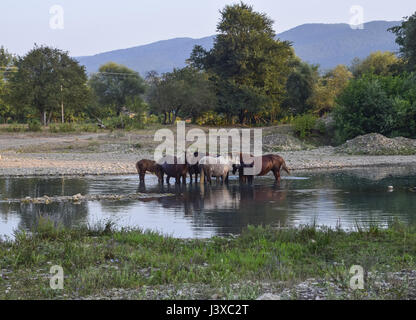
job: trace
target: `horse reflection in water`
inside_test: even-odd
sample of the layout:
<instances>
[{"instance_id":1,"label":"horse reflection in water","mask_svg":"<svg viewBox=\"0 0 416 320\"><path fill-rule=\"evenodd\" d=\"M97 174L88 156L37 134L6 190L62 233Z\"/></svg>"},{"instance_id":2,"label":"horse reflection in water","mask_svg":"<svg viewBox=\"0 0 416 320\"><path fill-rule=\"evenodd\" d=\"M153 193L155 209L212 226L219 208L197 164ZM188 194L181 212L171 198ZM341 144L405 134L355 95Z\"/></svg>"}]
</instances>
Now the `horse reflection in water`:
<instances>
[{"instance_id":1,"label":"horse reflection in water","mask_svg":"<svg viewBox=\"0 0 416 320\"><path fill-rule=\"evenodd\" d=\"M156 200L165 208L177 208L178 212L183 210L185 216L195 216L195 213L200 213L203 211L207 214L216 213L218 221L219 216L218 213L222 213L239 211L241 213L250 215L251 213L262 214L263 210L259 210L259 206L266 207L278 206L280 202L286 201L287 191L276 184L271 185L257 186L232 184L230 185L223 184L214 186L201 184L193 185L155 186L148 188L144 185L139 186L138 192L167 193L171 193L175 196L167 197L163 197ZM233 214L234 218L238 220L238 215ZM201 220L203 216L197 215Z\"/></svg>"}]
</instances>

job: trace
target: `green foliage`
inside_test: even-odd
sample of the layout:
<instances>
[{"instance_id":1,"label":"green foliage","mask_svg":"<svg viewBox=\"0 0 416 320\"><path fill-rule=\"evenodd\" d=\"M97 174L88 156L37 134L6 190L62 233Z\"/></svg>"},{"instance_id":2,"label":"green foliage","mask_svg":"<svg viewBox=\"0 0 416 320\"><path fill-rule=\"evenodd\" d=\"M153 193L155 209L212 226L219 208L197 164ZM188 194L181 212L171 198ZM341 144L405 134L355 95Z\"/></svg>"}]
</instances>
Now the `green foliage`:
<instances>
[{"instance_id":1,"label":"green foliage","mask_svg":"<svg viewBox=\"0 0 416 320\"><path fill-rule=\"evenodd\" d=\"M289 43L275 40L276 35L273 29L273 21L264 14L255 12L252 7L242 3L233 5L227 5L221 12L221 20L217 27L218 34L214 42L214 46L209 52L199 46L195 47L190 58L191 65L206 71L214 83L218 100L217 111L226 115L228 119L237 116L242 124L256 121L255 116L267 111L270 119L274 120L280 112L281 103L284 97L286 80L290 69L288 60L294 55Z\"/></svg>"},{"instance_id":2,"label":"green foliage","mask_svg":"<svg viewBox=\"0 0 416 320\"><path fill-rule=\"evenodd\" d=\"M54 48L41 46L41 47L36 46L23 57L19 58L16 63L17 71L10 75L8 81L10 87L9 102L14 106L19 119L23 120L29 115L36 115L40 117L41 121L45 124L51 120L54 116L59 116L61 103L64 100L66 110L72 110L79 112L88 101L89 97L86 85L87 78L84 67L79 66L77 61L69 57L68 53L62 51Z\"/></svg>"},{"instance_id":3,"label":"green foliage","mask_svg":"<svg viewBox=\"0 0 416 320\"><path fill-rule=\"evenodd\" d=\"M65 133L74 132L76 131L75 127L73 123L67 123L55 124L53 123L49 125L49 131L52 133Z\"/></svg>"},{"instance_id":4,"label":"green foliage","mask_svg":"<svg viewBox=\"0 0 416 320\"><path fill-rule=\"evenodd\" d=\"M28 130L32 132L38 132L42 130L41 123L37 120L31 120L30 122L29 120L28 126Z\"/></svg>"},{"instance_id":5,"label":"green foliage","mask_svg":"<svg viewBox=\"0 0 416 320\"><path fill-rule=\"evenodd\" d=\"M363 78L352 80L344 91L339 97L337 101L338 105L335 111L336 132L338 143L359 135L375 132L383 134L387 136L400 135L408 137L414 137L416 133L416 74L404 74L400 76L364 76Z\"/></svg>"},{"instance_id":6,"label":"green foliage","mask_svg":"<svg viewBox=\"0 0 416 320\"><path fill-rule=\"evenodd\" d=\"M416 71L416 18L416 11L412 16L405 18L401 25L391 28L388 30L396 34L396 42L400 47L400 53L402 58L407 62L409 70Z\"/></svg>"},{"instance_id":7,"label":"green foliage","mask_svg":"<svg viewBox=\"0 0 416 320\"><path fill-rule=\"evenodd\" d=\"M98 102L101 106L107 107L113 110L119 116L123 108L127 106L128 101L136 101L145 91L145 83L138 73L122 65L110 62L101 66L98 73L93 75L89 81L89 84L93 90Z\"/></svg>"},{"instance_id":8,"label":"green foliage","mask_svg":"<svg viewBox=\"0 0 416 320\"><path fill-rule=\"evenodd\" d=\"M299 136L299 137L303 139L311 135L312 131L315 127L317 122L317 117L309 113L301 115L295 117L292 122L293 127L295 131Z\"/></svg>"},{"instance_id":9,"label":"green foliage","mask_svg":"<svg viewBox=\"0 0 416 320\"><path fill-rule=\"evenodd\" d=\"M293 67L293 71L289 74L286 85L286 98L284 102L285 106L290 110L293 115L302 114L312 109L312 105L308 102L314 93L316 84L319 76L318 71L318 66L312 66L301 61L297 58L295 58L292 63Z\"/></svg>"},{"instance_id":10,"label":"green foliage","mask_svg":"<svg viewBox=\"0 0 416 320\"><path fill-rule=\"evenodd\" d=\"M227 124L227 120L225 116L221 114L219 114L213 111L208 111L203 114L196 120L196 124L200 125L217 126L222 126Z\"/></svg>"},{"instance_id":11,"label":"green foliage","mask_svg":"<svg viewBox=\"0 0 416 320\"><path fill-rule=\"evenodd\" d=\"M150 73L147 78L150 85L149 92L147 98L152 113L158 113L164 115L163 123L175 123L177 117L190 118L195 122L198 117L205 111L210 110L215 104L215 97L211 82L208 79L207 74L191 67L186 67L182 69L176 69L172 72L163 74L160 78L156 73Z\"/></svg>"},{"instance_id":12,"label":"green foliage","mask_svg":"<svg viewBox=\"0 0 416 320\"><path fill-rule=\"evenodd\" d=\"M360 77L366 74L371 74L383 76L393 75L395 72L395 67L399 64L399 60L395 53L386 51L386 52L377 51L372 53L367 57L363 60L358 59L354 59L351 68L354 77Z\"/></svg>"},{"instance_id":13,"label":"green foliage","mask_svg":"<svg viewBox=\"0 0 416 320\"><path fill-rule=\"evenodd\" d=\"M143 119L139 117L130 117L125 115L121 115L117 117L106 118L103 122L106 128L112 130L121 129L130 130L139 129L143 129L144 127Z\"/></svg>"}]
</instances>

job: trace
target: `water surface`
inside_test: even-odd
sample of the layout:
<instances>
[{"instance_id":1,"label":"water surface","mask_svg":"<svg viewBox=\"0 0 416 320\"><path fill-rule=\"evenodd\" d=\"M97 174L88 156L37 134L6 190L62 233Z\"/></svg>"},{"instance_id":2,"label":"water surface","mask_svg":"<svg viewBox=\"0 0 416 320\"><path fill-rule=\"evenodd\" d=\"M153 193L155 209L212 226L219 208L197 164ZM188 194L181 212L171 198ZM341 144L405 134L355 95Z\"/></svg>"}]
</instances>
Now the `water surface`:
<instances>
[{"instance_id":1,"label":"water surface","mask_svg":"<svg viewBox=\"0 0 416 320\"><path fill-rule=\"evenodd\" d=\"M333 227L339 225L343 228L351 230L356 224L367 225L374 222L383 225L396 218L406 223L414 223L416 219L416 195L411 188L416 187L416 167L385 168L332 171L297 172L291 177L284 177L280 185L276 185L272 176L257 178L253 186L245 185L241 186L236 178L232 178L229 185L214 184L210 186L197 184L182 186L173 185L160 187L155 177L146 176L146 185L139 185L138 176L124 176L61 178L0 178L0 199L67 195L82 194L129 194L138 192L153 193L173 193L173 196L145 201L131 200L114 202L110 201L94 201L78 204L69 203L35 204L10 203L6 200L0 200L0 236L12 236L15 229L31 229L37 222L40 216L46 216L68 227L90 224L108 220L114 221L118 226L135 227L156 230L176 237L189 238L203 238L218 235L237 234L248 225L296 226L313 223ZM392 193L387 186L394 186Z\"/></svg>"}]
</instances>

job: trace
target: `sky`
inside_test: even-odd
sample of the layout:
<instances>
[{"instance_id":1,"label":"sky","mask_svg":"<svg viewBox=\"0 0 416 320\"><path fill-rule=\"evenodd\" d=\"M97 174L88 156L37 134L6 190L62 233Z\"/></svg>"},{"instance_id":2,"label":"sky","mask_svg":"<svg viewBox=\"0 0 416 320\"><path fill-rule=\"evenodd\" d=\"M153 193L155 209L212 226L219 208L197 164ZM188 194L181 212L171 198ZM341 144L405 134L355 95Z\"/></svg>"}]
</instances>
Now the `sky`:
<instances>
[{"instance_id":1,"label":"sky","mask_svg":"<svg viewBox=\"0 0 416 320\"><path fill-rule=\"evenodd\" d=\"M32 48L34 44L54 46L69 52L72 56L90 55L107 51L126 48L178 37L186 37L199 38L215 34L220 15L219 11L227 4L239 3L236 1L214 0L47 0L0 0L0 44L7 48L10 52L22 55ZM275 22L275 31L279 33L305 23L349 23L360 15L357 11L351 12L351 6L361 6L364 22L379 20L397 21L416 12L416 0L250 0L243 1L252 5L256 11L267 13Z\"/></svg>"}]
</instances>

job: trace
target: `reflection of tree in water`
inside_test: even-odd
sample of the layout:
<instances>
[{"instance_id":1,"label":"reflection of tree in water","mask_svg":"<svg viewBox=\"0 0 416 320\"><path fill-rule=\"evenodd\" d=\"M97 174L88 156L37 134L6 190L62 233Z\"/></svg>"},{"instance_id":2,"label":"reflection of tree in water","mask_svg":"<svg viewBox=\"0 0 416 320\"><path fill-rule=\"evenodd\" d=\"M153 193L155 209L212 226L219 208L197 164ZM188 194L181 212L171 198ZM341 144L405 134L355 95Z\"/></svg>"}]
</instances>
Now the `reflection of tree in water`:
<instances>
[{"instance_id":1,"label":"reflection of tree in water","mask_svg":"<svg viewBox=\"0 0 416 320\"><path fill-rule=\"evenodd\" d=\"M47 217L53 221L69 227L83 223L87 220L88 212L88 207L87 203L78 204L68 203L34 204L26 204L2 202L0 205L0 213L3 219L7 219L8 215L14 214L20 216L19 228L30 229L37 224L40 216ZM89 190L89 186L87 181L80 179L56 178L49 179L39 178L6 178L0 180L0 196L2 199L7 198L24 198L28 196L33 197L69 195L73 195L79 193L84 194L88 194Z\"/></svg>"}]
</instances>

